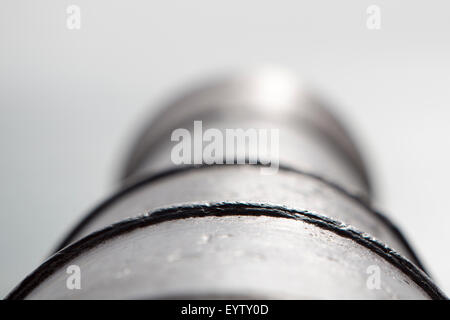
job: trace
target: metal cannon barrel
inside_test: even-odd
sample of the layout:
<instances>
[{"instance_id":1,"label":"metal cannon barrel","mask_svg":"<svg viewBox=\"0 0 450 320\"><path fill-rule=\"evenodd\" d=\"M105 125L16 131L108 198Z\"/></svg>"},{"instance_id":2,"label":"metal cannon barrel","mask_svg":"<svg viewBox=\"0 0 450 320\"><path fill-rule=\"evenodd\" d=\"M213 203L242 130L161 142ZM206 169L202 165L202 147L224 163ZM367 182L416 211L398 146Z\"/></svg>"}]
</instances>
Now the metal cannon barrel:
<instances>
[{"instance_id":1,"label":"metal cannon barrel","mask_svg":"<svg viewBox=\"0 0 450 320\"><path fill-rule=\"evenodd\" d=\"M91 212L73 229L53 255L13 290L9 299L161 299L165 298L322 299L441 299L446 298L425 272L419 260L399 230L384 216L372 208L369 178L360 154L344 128L327 110L290 75L274 70L264 71L219 79L191 91L172 101L143 131L130 151L122 176L122 189ZM68 286L73 265L79 270L79 287Z\"/></svg>"}]
</instances>

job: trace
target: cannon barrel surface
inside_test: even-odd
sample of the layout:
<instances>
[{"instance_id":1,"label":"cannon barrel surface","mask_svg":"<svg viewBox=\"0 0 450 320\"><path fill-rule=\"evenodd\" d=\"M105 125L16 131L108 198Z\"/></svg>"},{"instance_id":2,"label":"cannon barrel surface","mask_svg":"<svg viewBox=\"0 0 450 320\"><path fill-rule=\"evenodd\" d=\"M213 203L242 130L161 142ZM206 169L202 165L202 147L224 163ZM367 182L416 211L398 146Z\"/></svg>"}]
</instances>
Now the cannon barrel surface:
<instances>
[{"instance_id":1,"label":"cannon barrel surface","mask_svg":"<svg viewBox=\"0 0 450 320\"><path fill-rule=\"evenodd\" d=\"M110 298L117 299L205 298L334 299L441 299L445 297L424 271L420 262L398 229L384 216L372 208L369 178L361 156L345 129L317 98L308 92L289 74L272 70L263 71L217 80L174 99L143 131L132 148L122 174L122 189L86 216L64 240L57 252L26 278L8 297L14 299L83 299ZM67 268L75 264L81 271L81 290L70 290L66 288ZM191 140L187 141L175 132L188 133ZM176 153L175 146L189 148ZM174 160L174 156L181 157L187 161ZM260 144L270 140L268 147ZM218 148L210 153L212 144ZM239 149L239 141L245 144Z\"/></svg>"}]
</instances>

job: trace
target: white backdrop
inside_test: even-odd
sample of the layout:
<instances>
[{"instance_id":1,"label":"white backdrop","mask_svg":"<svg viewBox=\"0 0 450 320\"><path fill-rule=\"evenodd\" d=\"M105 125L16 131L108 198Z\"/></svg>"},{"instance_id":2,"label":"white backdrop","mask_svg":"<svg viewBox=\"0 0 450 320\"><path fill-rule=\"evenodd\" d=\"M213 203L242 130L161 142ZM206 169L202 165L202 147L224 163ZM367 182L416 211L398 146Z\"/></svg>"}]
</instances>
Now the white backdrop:
<instances>
[{"instance_id":1,"label":"white backdrop","mask_svg":"<svg viewBox=\"0 0 450 320\"><path fill-rule=\"evenodd\" d=\"M0 295L4 295L39 264L74 223L85 213L115 189L117 173L127 147L142 120L167 98L195 80L222 73L267 64L281 65L292 70L335 102L335 110L343 117L362 148L374 179L378 203L402 228L441 287L450 294L450 259L447 247L450 241L450 203L448 199L450 112L450 25L448 1L298 1L217 1L213 0L167 1L58 0L48 1L3 0L0 13L0 271ZM366 27L367 7L374 4L381 8L381 30L370 30ZM81 8L81 30L68 30L66 8L73 3Z\"/></svg>"}]
</instances>

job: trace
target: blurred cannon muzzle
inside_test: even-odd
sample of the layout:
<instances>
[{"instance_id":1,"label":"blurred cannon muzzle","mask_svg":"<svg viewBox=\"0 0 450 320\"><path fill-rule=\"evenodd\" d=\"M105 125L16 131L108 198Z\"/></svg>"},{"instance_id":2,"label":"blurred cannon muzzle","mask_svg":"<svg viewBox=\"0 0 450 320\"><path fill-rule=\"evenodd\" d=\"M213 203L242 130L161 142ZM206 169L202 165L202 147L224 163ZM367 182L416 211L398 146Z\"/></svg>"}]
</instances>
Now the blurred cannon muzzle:
<instances>
[{"instance_id":1,"label":"blurred cannon muzzle","mask_svg":"<svg viewBox=\"0 0 450 320\"><path fill-rule=\"evenodd\" d=\"M211 82L174 100L144 128L131 150L122 175L122 189L95 209L80 222L64 240L57 252L32 273L8 296L12 299L155 299L167 298L320 299L441 299L445 297L424 271L421 264L400 232L389 220L371 207L371 193L368 175L360 154L344 128L328 111L289 74L275 70L263 70L252 73ZM78 287L67 285L74 265L79 272Z\"/></svg>"}]
</instances>

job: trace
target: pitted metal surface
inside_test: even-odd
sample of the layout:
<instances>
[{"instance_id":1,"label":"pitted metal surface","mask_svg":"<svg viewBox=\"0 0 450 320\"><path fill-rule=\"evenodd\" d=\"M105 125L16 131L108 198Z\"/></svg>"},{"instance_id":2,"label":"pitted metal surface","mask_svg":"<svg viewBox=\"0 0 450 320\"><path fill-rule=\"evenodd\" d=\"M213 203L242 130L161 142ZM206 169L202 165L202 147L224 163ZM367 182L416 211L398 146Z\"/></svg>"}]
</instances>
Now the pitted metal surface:
<instances>
[{"instance_id":1,"label":"pitted metal surface","mask_svg":"<svg viewBox=\"0 0 450 320\"><path fill-rule=\"evenodd\" d=\"M140 187L119 197L94 214L92 220L81 225L81 229L76 232L71 239L66 239L65 244L83 237L92 232L119 221L141 215L160 207L202 203L214 203L223 201L232 202L271 204L299 210L306 210L317 213L353 226L358 230L362 230L385 243L414 261L408 250L393 231L389 228L385 227L379 217L360 201L351 198L344 192L312 176L295 172L281 168L276 175L261 175L259 166L244 165L240 166L235 165L229 166L204 166L200 168L195 167L171 174L144 184Z\"/></svg>"},{"instance_id":2,"label":"pitted metal surface","mask_svg":"<svg viewBox=\"0 0 450 320\"><path fill-rule=\"evenodd\" d=\"M268 206L223 203L219 204L161 209L146 216L129 220L90 235L56 254L31 276L13 293L11 298L27 297L37 299L49 298L48 294L60 299L95 298L154 298L175 296L196 297L213 293L219 296L237 296L296 299L311 298L340 299L409 299L444 298L442 294L422 271L387 247L341 223L306 212L300 212ZM84 270L86 285L82 291L65 291L62 285L66 280L65 268L70 264L75 264ZM376 290L367 286L367 269L370 265L379 268L382 286Z\"/></svg>"}]
</instances>

